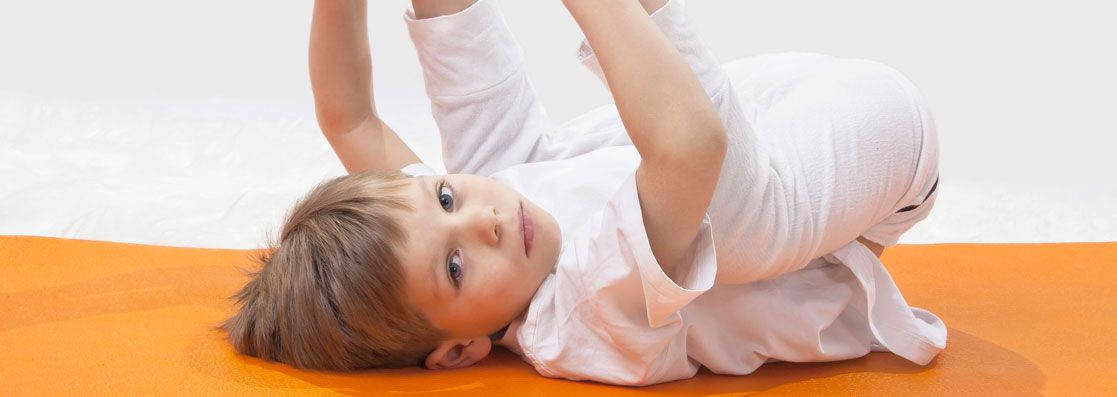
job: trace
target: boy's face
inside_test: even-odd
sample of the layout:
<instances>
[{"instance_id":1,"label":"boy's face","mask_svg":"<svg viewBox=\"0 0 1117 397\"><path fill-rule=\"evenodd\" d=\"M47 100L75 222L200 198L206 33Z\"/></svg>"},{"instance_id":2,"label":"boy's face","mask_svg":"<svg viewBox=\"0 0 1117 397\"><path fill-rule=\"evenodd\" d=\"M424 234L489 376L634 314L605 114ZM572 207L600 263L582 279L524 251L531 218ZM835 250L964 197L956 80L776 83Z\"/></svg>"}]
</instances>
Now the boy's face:
<instances>
[{"instance_id":1,"label":"boy's face","mask_svg":"<svg viewBox=\"0 0 1117 397\"><path fill-rule=\"evenodd\" d=\"M514 190L490 178L466 174L411 177L404 194L416 210L402 215L400 222L409 235L399 256L406 274L406 288L408 302L423 312L435 327L447 333L449 338L466 338L485 337L499 330L519 316L528 306L533 295L557 262L561 238L557 223L551 215ZM525 234L533 234L531 241L525 244ZM527 233L521 224L530 223Z\"/></svg>"}]
</instances>

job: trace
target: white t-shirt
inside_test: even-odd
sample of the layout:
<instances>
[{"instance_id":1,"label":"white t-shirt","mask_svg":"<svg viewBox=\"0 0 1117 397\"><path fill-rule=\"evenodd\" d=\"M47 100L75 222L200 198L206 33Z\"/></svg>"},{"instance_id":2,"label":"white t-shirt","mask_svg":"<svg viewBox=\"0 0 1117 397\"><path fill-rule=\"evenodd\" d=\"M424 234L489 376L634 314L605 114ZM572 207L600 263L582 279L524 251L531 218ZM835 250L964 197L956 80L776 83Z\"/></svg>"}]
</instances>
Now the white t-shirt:
<instances>
[{"instance_id":1,"label":"white t-shirt","mask_svg":"<svg viewBox=\"0 0 1117 397\"><path fill-rule=\"evenodd\" d=\"M481 0L459 14L420 20L405 16L423 68L433 113L443 137L444 158L449 172L487 175L513 188L555 217L561 231L561 248L555 270L538 289L524 315L511 324L499 343L520 354L544 376L628 385L645 385L692 377L701 365L721 374L748 374L767 361L830 361L860 357L872 349L887 350L924 365L945 346L946 328L934 314L909 307L878 259L856 240L804 260L791 259L839 234L828 229L800 226L819 219L777 219L771 229L789 231L783 239L737 226L749 220L724 216L732 210L777 206L774 194L742 196L740 207L728 208L725 198L713 204L675 275L665 275L651 252L637 195L635 174L640 158L612 106L603 107L562 125L553 126L540 105L525 74L522 54L492 0ZM775 177L776 173L803 170L792 167L755 171L780 154L777 139L745 126L770 120L757 113L774 105L755 102L757 98L779 102L781 95L761 95L797 87L812 70L833 67L838 59L815 54L785 53L748 58L722 68L694 36L679 0L672 0L652 17L696 72L735 138L750 144L728 158L717 189L723 193ZM719 246L765 247L765 263L719 258ZM592 50L584 42L579 52L583 63L600 76ZM428 166L413 163L402 170L410 174L433 174ZM750 244L741 244L743 237L714 233L718 230L743 230ZM907 187L874 189L892 192L887 200L897 200ZM766 83L743 78L742 73L771 76ZM806 175L795 175L801 184L812 182ZM795 104L782 103L780 109L788 112ZM766 131L780 131L781 126L765 125ZM877 219L857 219L866 224Z\"/></svg>"}]
</instances>

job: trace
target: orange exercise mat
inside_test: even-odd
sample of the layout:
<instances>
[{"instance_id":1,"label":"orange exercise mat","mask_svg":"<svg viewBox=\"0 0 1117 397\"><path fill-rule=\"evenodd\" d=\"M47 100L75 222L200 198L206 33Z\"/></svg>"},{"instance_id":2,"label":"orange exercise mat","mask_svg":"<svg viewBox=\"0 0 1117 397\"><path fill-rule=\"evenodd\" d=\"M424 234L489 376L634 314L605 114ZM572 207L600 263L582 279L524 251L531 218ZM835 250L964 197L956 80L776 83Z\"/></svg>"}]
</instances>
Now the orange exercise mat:
<instances>
[{"instance_id":1,"label":"orange exercise mat","mask_svg":"<svg viewBox=\"0 0 1117 397\"><path fill-rule=\"evenodd\" d=\"M888 353L874 353L859 359L830 363L768 363L749 376L718 376L704 370L692 379L638 389L543 378L519 358L502 349L476 366L460 370L430 371L419 369L373 370L343 374L304 371L236 354L214 327L234 312L231 296L248 280L236 268L251 268L253 251L179 248L22 236L0 236L0 389L3 395L160 395L333 394L548 395L567 394L588 395L644 393L685 395L773 393L823 395L846 394L871 395L1117 395L1117 291L1117 243L898 245L885 251L883 259L909 302L938 314L950 328L947 348L928 367L917 366Z\"/></svg>"}]
</instances>

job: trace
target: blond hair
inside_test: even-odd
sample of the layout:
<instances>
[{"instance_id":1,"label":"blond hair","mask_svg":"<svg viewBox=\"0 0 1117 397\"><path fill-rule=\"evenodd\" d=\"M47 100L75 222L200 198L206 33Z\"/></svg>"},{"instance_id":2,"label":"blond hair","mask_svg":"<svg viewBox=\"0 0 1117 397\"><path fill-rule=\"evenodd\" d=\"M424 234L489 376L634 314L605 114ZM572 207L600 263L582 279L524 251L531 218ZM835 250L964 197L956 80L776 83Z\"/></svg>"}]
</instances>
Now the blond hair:
<instances>
[{"instance_id":1,"label":"blond hair","mask_svg":"<svg viewBox=\"0 0 1117 397\"><path fill-rule=\"evenodd\" d=\"M253 277L235 297L241 305L240 311L216 328L226 332L233 345L241 353L306 369L347 370L362 368L417 366L432 351L443 336L422 314L406 303L404 272L397 253L408 235L395 218L403 211L413 211L402 192L407 183L406 177L397 171L377 171L373 170L324 181L297 202L287 216L278 244L273 243L256 259L262 269L248 274Z\"/></svg>"}]
</instances>

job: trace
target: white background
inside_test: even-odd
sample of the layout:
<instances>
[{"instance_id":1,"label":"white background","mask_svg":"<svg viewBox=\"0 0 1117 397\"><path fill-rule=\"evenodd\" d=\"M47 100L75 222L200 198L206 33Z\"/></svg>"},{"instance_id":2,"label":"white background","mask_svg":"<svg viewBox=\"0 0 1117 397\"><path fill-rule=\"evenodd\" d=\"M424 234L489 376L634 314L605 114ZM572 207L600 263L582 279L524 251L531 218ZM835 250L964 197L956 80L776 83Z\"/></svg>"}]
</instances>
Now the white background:
<instances>
[{"instance_id":1,"label":"white background","mask_svg":"<svg viewBox=\"0 0 1117 397\"><path fill-rule=\"evenodd\" d=\"M313 2L248 0L146 1L129 0L0 2L0 234L26 234L182 246L239 248L261 245L266 231L276 228L292 201L321 179L345 173L316 128L307 69L307 47ZM900 243L1117 241L1116 128L1109 117L1117 111L1117 26L1111 6L1102 1L907 1L859 0L842 2L691 0L687 6L707 42L723 60L771 52L807 51L877 60L899 69L920 87L937 119L941 147L941 192L932 215L901 238ZM582 35L558 0L502 0L502 9L525 50L531 77L550 115L560 123L610 101L608 94L573 56ZM421 75L402 18L407 0L371 1L369 6L376 98L380 112L426 162L441 166L438 139L423 91Z\"/></svg>"}]
</instances>

